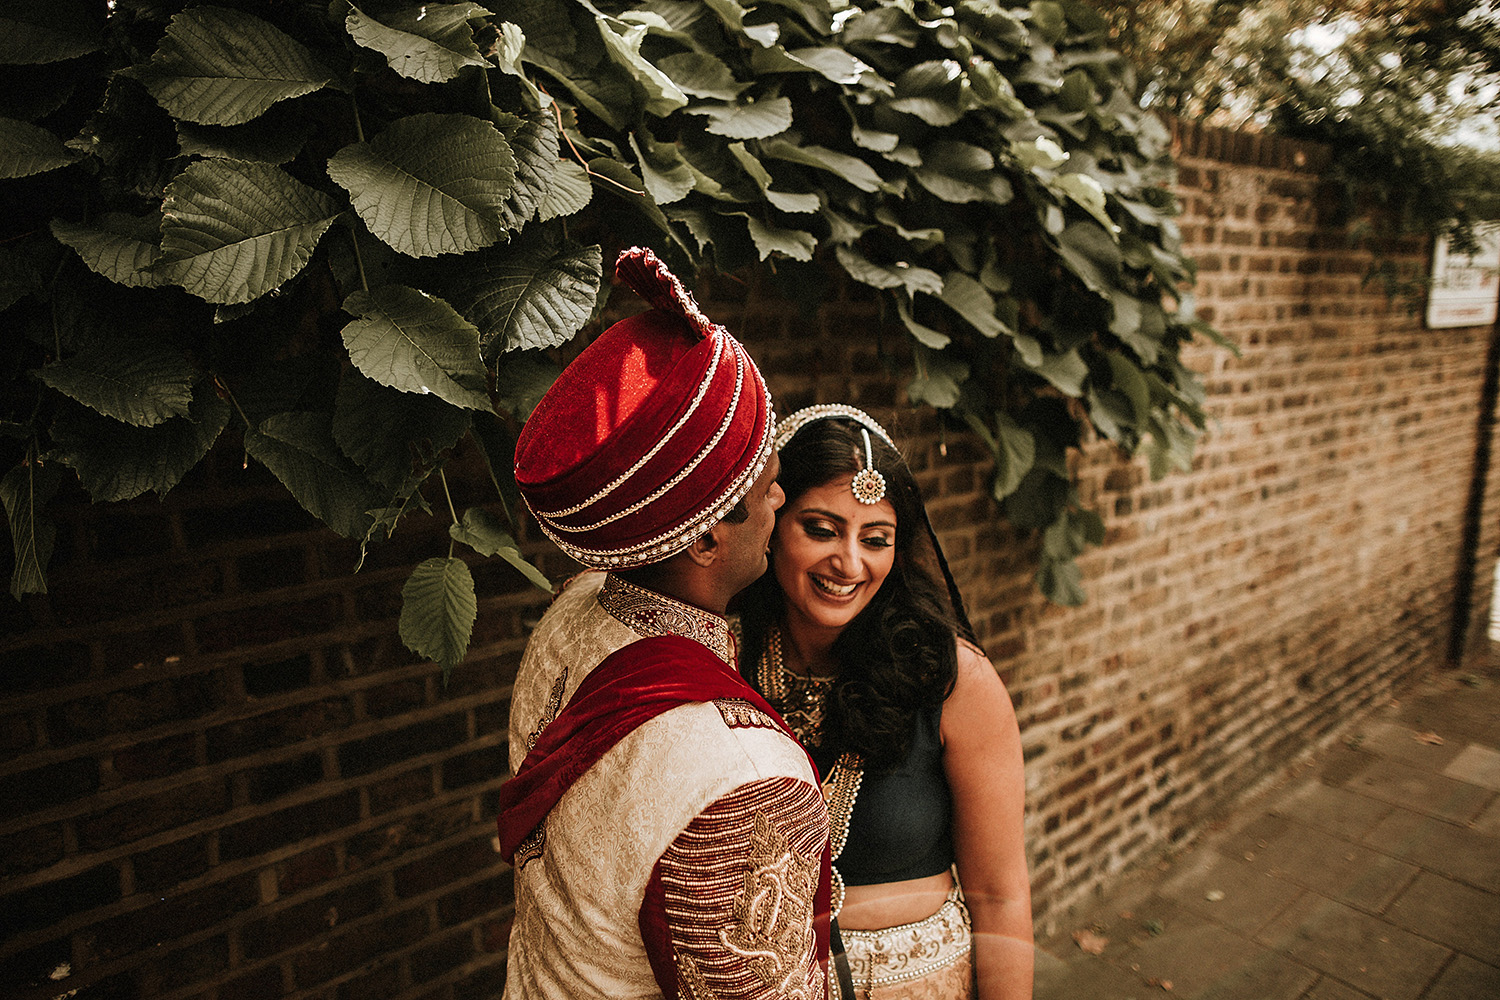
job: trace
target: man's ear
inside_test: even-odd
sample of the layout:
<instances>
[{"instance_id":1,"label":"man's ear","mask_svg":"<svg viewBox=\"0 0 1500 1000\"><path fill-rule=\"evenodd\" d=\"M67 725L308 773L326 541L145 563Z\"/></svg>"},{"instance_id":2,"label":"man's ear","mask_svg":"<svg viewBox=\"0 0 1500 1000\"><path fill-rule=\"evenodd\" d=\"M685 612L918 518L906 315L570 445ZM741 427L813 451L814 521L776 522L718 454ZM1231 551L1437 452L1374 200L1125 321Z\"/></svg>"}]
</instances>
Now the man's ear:
<instances>
[{"instance_id":1,"label":"man's ear","mask_svg":"<svg viewBox=\"0 0 1500 1000\"><path fill-rule=\"evenodd\" d=\"M718 559L721 552L723 542L719 535L723 521L719 522L696 539L683 553L689 560L701 567L707 568L713 565Z\"/></svg>"}]
</instances>

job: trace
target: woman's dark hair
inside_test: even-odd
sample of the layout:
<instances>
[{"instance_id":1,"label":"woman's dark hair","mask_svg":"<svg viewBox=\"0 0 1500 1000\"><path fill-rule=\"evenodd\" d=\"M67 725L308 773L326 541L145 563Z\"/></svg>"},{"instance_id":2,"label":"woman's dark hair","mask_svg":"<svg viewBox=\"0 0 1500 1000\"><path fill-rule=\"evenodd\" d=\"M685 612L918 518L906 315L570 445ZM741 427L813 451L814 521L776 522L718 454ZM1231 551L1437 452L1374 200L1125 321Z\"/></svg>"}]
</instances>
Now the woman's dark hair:
<instances>
[{"instance_id":1,"label":"woman's dark hair","mask_svg":"<svg viewBox=\"0 0 1500 1000\"><path fill-rule=\"evenodd\" d=\"M830 695L823 731L823 746L860 753L872 771L893 767L906 758L918 711L941 703L952 690L957 670L955 635L974 638L930 529L915 478L899 453L874 432L869 436L874 467L886 480L886 497L896 510L896 554L892 570L869 604L844 629L832 648L841 670ZM778 481L787 496L781 512L789 511L804 492L833 480L848 482L865 464L865 446L860 424L842 416L812 421L797 432L780 451L781 467ZM769 571L736 599L745 642L740 668L752 681L765 648L768 629L785 621L785 597L773 571Z\"/></svg>"}]
</instances>

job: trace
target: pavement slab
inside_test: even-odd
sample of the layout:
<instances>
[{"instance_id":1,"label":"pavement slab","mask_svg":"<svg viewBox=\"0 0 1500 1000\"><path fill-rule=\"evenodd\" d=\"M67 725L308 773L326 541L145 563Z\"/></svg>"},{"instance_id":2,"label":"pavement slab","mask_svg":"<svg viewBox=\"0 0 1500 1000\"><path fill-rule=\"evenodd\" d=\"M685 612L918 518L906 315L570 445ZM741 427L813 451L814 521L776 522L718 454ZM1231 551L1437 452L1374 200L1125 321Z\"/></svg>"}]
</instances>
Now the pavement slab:
<instances>
[{"instance_id":1,"label":"pavement slab","mask_svg":"<svg viewBox=\"0 0 1500 1000\"><path fill-rule=\"evenodd\" d=\"M1474 675L1438 674L1376 712L1343 743L1326 748L1307 766L1288 774L1280 786L1242 803L1182 848L1122 874L1115 886L1076 912L1053 915L1059 932L1038 944L1037 1000L1500 1000L1500 662L1496 665ZM1085 930L1098 955L1082 950L1071 934Z\"/></svg>"},{"instance_id":2,"label":"pavement slab","mask_svg":"<svg viewBox=\"0 0 1500 1000\"><path fill-rule=\"evenodd\" d=\"M1494 791L1500 791L1500 751L1475 744L1469 744L1441 771L1444 776L1482 787Z\"/></svg>"},{"instance_id":3,"label":"pavement slab","mask_svg":"<svg viewBox=\"0 0 1500 1000\"><path fill-rule=\"evenodd\" d=\"M1416 879L1387 910L1385 918L1398 926L1490 965L1500 965L1500 908L1494 895L1428 872L1422 872Z\"/></svg>"},{"instance_id":4,"label":"pavement slab","mask_svg":"<svg viewBox=\"0 0 1500 1000\"><path fill-rule=\"evenodd\" d=\"M1489 794L1485 789L1420 768L1389 759L1378 759L1344 784L1347 789L1378 800L1459 823L1465 823L1474 818L1488 802Z\"/></svg>"},{"instance_id":5,"label":"pavement slab","mask_svg":"<svg viewBox=\"0 0 1500 1000\"><path fill-rule=\"evenodd\" d=\"M1388 719L1373 723L1357 732L1351 739L1356 740L1359 750L1425 770L1439 771L1461 753L1463 744L1454 744L1439 734L1415 727L1404 721Z\"/></svg>"},{"instance_id":6,"label":"pavement slab","mask_svg":"<svg viewBox=\"0 0 1500 1000\"><path fill-rule=\"evenodd\" d=\"M1312 781L1295 786L1269 806L1272 813L1350 840L1358 840L1391 812L1394 806L1321 781Z\"/></svg>"},{"instance_id":7,"label":"pavement slab","mask_svg":"<svg viewBox=\"0 0 1500 1000\"><path fill-rule=\"evenodd\" d=\"M1446 948L1342 904L1309 894L1257 935L1257 941L1326 974L1384 1000L1418 1000L1424 988L1448 962L1452 953Z\"/></svg>"},{"instance_id":8,"label":"pavement slab","mask_svg":"<svg viewBox=\"0 0 1500 1000\"><path fill-rule=\"evenodd\" d=\"M1353 988L1334 979L1325 977L1309 992L1303 1000L1372 1000L1372 995Z\"/></svg>"},{"instance_id":9,"label":"pavement slab","mask_svg":"<svg viewBox=\"0 0 1500 1000\"><path fill-rule=\"evenodd\" d=\"M1294 824L1259 853L1256 860L1270 875L1313 890L1323 896L1344 901L1366 911L1378 913L1407 886L1418 873L1416 867L1358 844L1300 824Z\"/></svg>"},{"instance_id":10,"label":"pavement slab","mask_svg":"<svg viewBox=\"0 0 1500 1000\"><path fill-rule=\"evenodd\" d=\"M1366 844L1417 866L1492 893L1500 893L1500 844L1495 837L1466 826L1460 826L1404 810L1396 810L1372 830L1363 840Z\"/></svg>"},{"instance_id":11,"label":"pavement slab","mask_svg":"<svg viewBox=\"0 0 1500 1000\"><path fill-rule=\"evenodd\" d=\"M1202 918L1246 934L1253 934L1281 912L1304 891L1299 885L1273 876L1252 863L1215 852L1202 852L1163 881L1160 892L1176 899L1180 906Z\"/></svg>"},{"instance_id":12,"label":"pavement slab","mask_svg":"<svg viewBox=\"0 0 1500 1000\"><path fill-rule=\"evenodd\" d=\"M1490 1000L1500 996L1500 967L1484 964L1460 954L1443 972L1422 1000Z\"/></svg>"}]
</instances>

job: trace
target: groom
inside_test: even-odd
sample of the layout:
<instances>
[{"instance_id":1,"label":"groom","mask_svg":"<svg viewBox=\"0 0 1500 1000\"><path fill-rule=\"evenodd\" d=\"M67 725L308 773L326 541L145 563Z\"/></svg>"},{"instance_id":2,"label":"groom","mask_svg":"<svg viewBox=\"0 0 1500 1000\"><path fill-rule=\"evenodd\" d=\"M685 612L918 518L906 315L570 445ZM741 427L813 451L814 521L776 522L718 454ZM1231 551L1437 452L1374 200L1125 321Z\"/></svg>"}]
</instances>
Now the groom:
<instances>
[{"instance_id":1,"label":"groom","mask_svg":"<svg viewBox=\"0 0 1500 1000\"><path fill-rule=\"evenodd\" d=\"M741 345L700 311L690 294L649 250L635 248L620 255L616 273L653 307L608 329L566 369L529 417L516 446L516 476L523 498L546 534L569 556L594 569L566 585L529 640L514 687L510 725L511 780L501 788L500 847L515 869L516 909L507 967L506 1000L656 997L823 998L829 919L828 821L814 768L778 716L736 673L734 642L724 616L728 600L765 571L767 545L782 498L771 441L775 415L763 379Z\"/></svg>"}]
</instances>

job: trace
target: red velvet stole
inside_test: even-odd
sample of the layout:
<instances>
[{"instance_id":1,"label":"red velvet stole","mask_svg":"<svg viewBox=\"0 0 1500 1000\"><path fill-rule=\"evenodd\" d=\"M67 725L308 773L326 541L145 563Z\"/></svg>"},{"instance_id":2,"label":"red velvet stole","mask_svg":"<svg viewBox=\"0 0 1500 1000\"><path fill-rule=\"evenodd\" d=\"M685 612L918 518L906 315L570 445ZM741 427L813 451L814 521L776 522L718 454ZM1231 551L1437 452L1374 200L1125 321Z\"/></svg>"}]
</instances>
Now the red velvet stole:
<instances>
[{"instance_id":1,"label":"red velvet stole","mask_svg":"<svg viewBox=\"0 0 1500 1000\"><path fill-rule=\"evenodd\" d=\"M778 714L734 669L700 643L681 636L667 635L640 639L605 658L579 686L569 703L544 730L512 779L500 787L498 828L502 856L511 864L522 841L538 826L572 784L621 739L654 717L682 704L723 699L742 699L765 713L795 742L795 737ZM831 870L826 846L815 908L815 936L821 962L827 966L831 901ZM809 756L809 764L816 779L818 771Z\"/></svg>"},{"instance_id":2,"label":"red velvet stole","mask_svg":"<svg viewBox=\"0 0 1500 1000\"><path fill-rule=\"evenodd\" d=\"M773 708L731 667L700 643L679 635L643 638L610 654L585 678L566 707L548 724L514 776L499 789L501 854L510 863L517 849L577 779L625 736L655 716L683 704L724 699L740 699L750 703L776 721L791 739L796 739Z\"/></svg>"}]
</instances>

